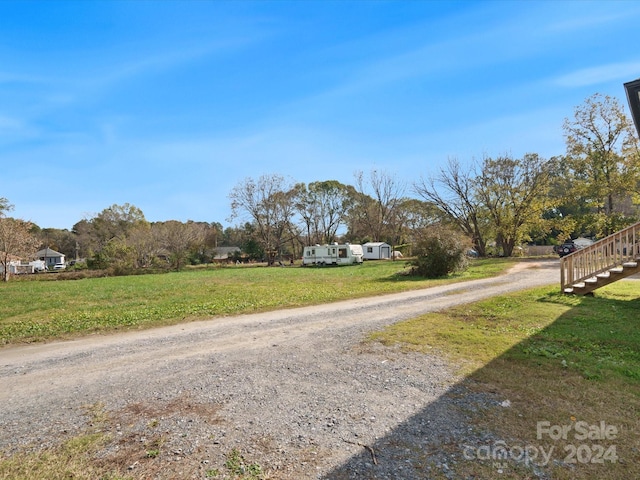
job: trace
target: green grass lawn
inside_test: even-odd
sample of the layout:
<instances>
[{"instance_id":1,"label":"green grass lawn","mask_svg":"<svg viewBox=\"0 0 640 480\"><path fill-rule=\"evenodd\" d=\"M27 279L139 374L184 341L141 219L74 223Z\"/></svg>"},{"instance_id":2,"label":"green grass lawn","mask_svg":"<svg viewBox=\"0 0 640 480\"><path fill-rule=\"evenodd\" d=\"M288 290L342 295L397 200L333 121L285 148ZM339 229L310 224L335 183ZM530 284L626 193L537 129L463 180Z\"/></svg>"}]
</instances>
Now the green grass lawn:
<instances>
[{"instance_id":1,"label":"green grass lawn","mask_svg":"<svg viewBox=\"0 0 640 480\"><path fill-rule=\"evenodd\" d=\"M47 340L98 332L108 332L122 329L145 328L219 316L254 312L307 305L422 288L439 284L481 278L498 274L513 263L506 260L478 260L472 262L468 271L440 280L428 280L400 275L405 269L405 262L366 262L360 266L319 268L309 267L231 267L188 270L162 274L52 281L12 281L0 285L0 345Z\"/></svg>"},{"instance_id":2,"label":"green grass lawn","mask_svg":"<svg viewBox=\"0 0 640 480\"><path fill-rule=\"evenodd\" d=\"M463 384L472 391L484 392L511 403L509 408L498 407L472 413L473 421L479 431L490 432L508 445L554 447L554 462L541 468L550 479L589 479L596 478L619 479L640 478L640 281L622 281L597 291L594 297L568 296L558 293L557 287L547 287L493 298L399 323L373 334L370 339L390 345L399 344L407 349L441 354L456 363L464 375ZM531 469L513 461L497 473L495 462L475 459L457 464L456 474L461 478L534 478ZM578 421L589 426L605 424L616 429L615 439L577 439L575 429L565 439L537 438L538 421L574 429ZM571 456L572 449L579 449L580 457ZM608 456L596 456L600 452L609 452Z\"/></svg>"}]
</instances>

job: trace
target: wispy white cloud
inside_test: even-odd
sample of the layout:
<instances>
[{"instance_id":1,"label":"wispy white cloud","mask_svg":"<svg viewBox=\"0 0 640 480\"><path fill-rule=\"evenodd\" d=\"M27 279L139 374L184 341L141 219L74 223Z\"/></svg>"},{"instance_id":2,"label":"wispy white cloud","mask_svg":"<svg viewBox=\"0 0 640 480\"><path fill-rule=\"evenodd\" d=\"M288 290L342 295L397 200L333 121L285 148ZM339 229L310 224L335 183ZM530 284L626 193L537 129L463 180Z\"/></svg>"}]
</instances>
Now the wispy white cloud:
<instances>
[{"instance_id":1,"label":"wispy white cloud","mask_svg":"<svg viewBox=\"0 0 640 480\"><path fill-rule=\"evenodd\" d=\"M12 114L6 115L0 113L0 149L4 148L5 146L33 140L39 138L41 133L37 127L31 124L27 118L16 116Z\"/></svg>"},{"instance_id":2,"label":"wispy white cloud","mask_svg":"<svg viewBox=\"0 0 640 480\"><path fill-rule=\"evenodd\" d=\"M640 19L640 4L613 0L604 3L590 2L543 2L543 9L538 2L525 3L509 13L509 20L505 22L499 11L504 9L501 2L489 2L482 8L486 21L474 23L467 10L439 25L440 33L434 36L429 33L435 28L429 21L414 24L411 28L413 42L398 41L407 31L390 31L387 35L375 36L375 43L395 45L397 48L385 48L382 53L365 58L346 71L342 81L316 96L319 101L324 102L332 97L344 97L401 83L407 80L439 78L454 75L474 75L476 71L484 72L530 58L532 64L538 64L544 52L569 48L567 37L580 38L584 35L603 35L610 30L617 29L622 21L628 25ZM640 60L599 66L581 70L556 78L555 84L563 86L585 86L637 76L640 69ZM490 21L494 7L496 20ZM360 39L364 44L373 41ZM464 31L459 25L465 25Z\"/></svg>"},{"instance_id":3,"label":"wispy white cloud","mask_svg":"<svg viewBox=\"0 0 640 480\"><path fill-rule=\"evenodd\" d=\"M572 33L579 30L586 30L609 24L614 24L623 21L629 21L632 17L640 15L640 8L638 8L636 3L628 1L622 2L615 2L612 1L600 3L594 2L587 5L597 9L587 9L577 10L571 8L573 14L569 16L564 16L558 21L553 20L547 24L545 30L551 33ZM620 10L611 9L609 5L614 3L623 3L624 9ZM569 7L575 7L569 2Z\"/></svg>"},{"instance_id":4,"label":"wispy white cloud","mask_svg":"<svg viewBox=\"0 0 640 480\"><path fill-rule=\"evenodd\" d=\"M0 135L4 131L14 130L19 129L24 127L23 121L17 118L6 116L0 115Z\"/></svg>"},{"instance_id":5,"label":"wispy white cloud","mask_svg":"<svg viewBox=\"0 0 640 480\"><path fill-rule=\"evenodd\" d=\"M447 89L446 85L458 81L472 82L475 89L479 88L482 81L476 82L474 78L489 79L494 73L512 62L521 62L527 58L532 58L532 64L551 41L543 32L532 27L532 20L524 15L514 17L507 22L497 20L493 23L469 23L465 11L462 18L448 20L449 29L438 27L446 32L432 36L430 32L434 27L428 22L418 23L412 26L411 42L400 41L404 31L392 31L387 34L375 34L373 39L359 39L360 42L394 46L383 48L380 52L372 51L361 57L356 56L352 64L343 66L343 73L332 83L323 84L324 89L313 92L306 97L293 100L288 107L288 111L321 111L336 107L341 108L345 100L349 102L359 96L382 95L382 99L391 97L413 82L424 85L424 94L428 95L436 89ZM492 84L486 84L487 88L493 88ZM458 24L466 26L461 30Z\"/></svg>"},{"instance_id":6,"label":"wispy white cloud","mask_svg":"<svg viewBox=\"0 0 640 480\"><path fill-rule=\"evenodd\" d=\"M45 83L48 81L45 77L17 72L4 71L0 71L0 84L20 83L21 84L38 84Z\"/></svg>"},{"instance_id":7,"label":"wispy white cloud","mask_svg":"<svg viewBox=\"0 0 640 480\"><path fill-rule=\"evenodd\" d=\"M559 86L571 88L589 86L601 84L613 81L628 81L637 77L640 70L640 60L636 61L606 64L577 70L555 78L551 82Z\"/></svg>"},{"instance_id":8,"label":"wispy white cloud","mask_svg":"<svg viewBox=\"0 0 640 480\"><path fill-rule=\"evenodd\" d=\"M116 83L130 78L183 66L185 64L213 55L228 52L251 43L249 38L236 39L220 41L203 44L186 45L181 48L175 47L169 50L146 53L140 50L136 52L136 56L124 61L109 63L100 66L93 71L81 82L90 84L105 85Z\"/></svg>"}]
</instances>

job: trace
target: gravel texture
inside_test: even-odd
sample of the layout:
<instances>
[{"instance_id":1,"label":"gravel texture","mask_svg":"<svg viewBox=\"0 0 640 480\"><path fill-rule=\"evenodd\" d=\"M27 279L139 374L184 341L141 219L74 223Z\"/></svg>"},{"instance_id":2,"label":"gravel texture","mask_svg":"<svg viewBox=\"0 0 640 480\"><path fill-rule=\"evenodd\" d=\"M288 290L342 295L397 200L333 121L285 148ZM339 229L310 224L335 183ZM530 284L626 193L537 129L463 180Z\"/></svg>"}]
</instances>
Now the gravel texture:
<instances>
[{"instance_id":1,"label":"gravel texture","mask_svg":"<svg viewBox=\"0 0 640 480\"><path fill-rule=\"evenodd\" d=\"M425 479L437 474L455 479L455 462L462 455L462 445L482 441L468 423L468 415L477 409L497 408L503 399L468 392L447 363L436 356L406 353L363 341L370 332L403 319L514 290L559 282L558 260L522 262L505 276L405 293L267 313L221 318L146 331L85 338L73 341L0 349L0 452L10 454L20 450L46 448L84 431L106 430L112 439L99 454L99 460L135 478L164 479L232 478L229 460L233 459L248 472L260 466L264 479Z\"/></svg>"}]
</instances>

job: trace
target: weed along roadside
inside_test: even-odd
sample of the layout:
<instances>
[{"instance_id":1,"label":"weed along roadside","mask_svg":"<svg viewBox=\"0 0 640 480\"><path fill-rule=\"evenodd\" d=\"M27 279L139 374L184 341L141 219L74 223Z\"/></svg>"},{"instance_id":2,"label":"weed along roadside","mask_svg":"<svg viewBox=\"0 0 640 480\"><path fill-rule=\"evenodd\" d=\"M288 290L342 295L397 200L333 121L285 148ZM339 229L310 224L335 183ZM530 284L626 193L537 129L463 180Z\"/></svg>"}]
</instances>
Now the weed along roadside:
<instances>
[{"instance_id":1,"label":"weed along roadside","mask_svg":"<svg viewBox=\"0 0 640 480\"><path fill-rule=\"evenodd\" d=\"M555 288L545 288L502 296L399 323L371 335L371 341L400 346L408 351L439 352L458 365L464 376L450 392L455 395L458 388L485 401L465 406L474 432L465 439L455 439L446 447L452 450L454 478L487 478L617 479L640 478L640 318L640 283L630 280L605 289L594 298L562 296Z\"/></svg>"}]
</instances>

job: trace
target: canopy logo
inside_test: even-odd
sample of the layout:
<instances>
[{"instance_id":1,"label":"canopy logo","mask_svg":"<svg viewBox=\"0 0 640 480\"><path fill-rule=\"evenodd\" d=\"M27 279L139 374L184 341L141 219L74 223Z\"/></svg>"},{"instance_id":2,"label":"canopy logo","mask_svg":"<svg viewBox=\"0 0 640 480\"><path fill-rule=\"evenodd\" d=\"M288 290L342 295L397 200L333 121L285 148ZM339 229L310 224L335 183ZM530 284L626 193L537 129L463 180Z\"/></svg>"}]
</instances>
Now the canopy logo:
<instances>
[{"instance_id":1,"label":"canopy logo","mask_svg":"<svg viewBox=\"0 0 640 480\"><path fill-rule=\"evenodd\" d=\"M466 460L490 461L500 474L509 467L509 461L521 464L539 466L546 466L555 458L567 464L595 464L616 463L618 458L615 444L607 444L607 442L616 439L619 432L618 428L603 421L596 424L590 424L584 421L576 421L573 416L571 424L552 424L548 421L538 421L536 427L536 440L562 442L562 447L555 445L520 445L516 444L508 445L505 441L500 440L487 445L477 446L464 445L463 450L463 455Z\"/></svg>"}]
</instances>

